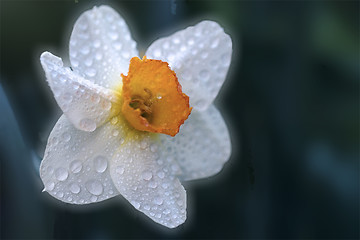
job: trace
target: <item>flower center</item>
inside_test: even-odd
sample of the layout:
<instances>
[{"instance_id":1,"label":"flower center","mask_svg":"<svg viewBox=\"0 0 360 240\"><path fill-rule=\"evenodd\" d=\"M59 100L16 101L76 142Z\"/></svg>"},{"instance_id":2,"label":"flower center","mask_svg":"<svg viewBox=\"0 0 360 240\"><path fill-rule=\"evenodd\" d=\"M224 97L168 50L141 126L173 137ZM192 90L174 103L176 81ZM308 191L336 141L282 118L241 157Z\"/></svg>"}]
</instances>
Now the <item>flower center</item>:
<instances>
[{"instance_id":1,"label":"flower center","mask_svg":"<svg viewBox=\"0 0 360 240\"><path fill-rule=\"evenodd\" d=\"M186 94L182 93L181 87L174 71L169 68L168 63L158 60L148 59L144 56L142 60L136 57L132 58L130 61L129 71L127 77L122 74L123 82L123 103L122 110L123 114L127 120L134 128L138 130L158 133L162 133L174 136L178 133L180 127L188 117L192 108L189 107L189 98Z\"/></svg>"}]
</instances>

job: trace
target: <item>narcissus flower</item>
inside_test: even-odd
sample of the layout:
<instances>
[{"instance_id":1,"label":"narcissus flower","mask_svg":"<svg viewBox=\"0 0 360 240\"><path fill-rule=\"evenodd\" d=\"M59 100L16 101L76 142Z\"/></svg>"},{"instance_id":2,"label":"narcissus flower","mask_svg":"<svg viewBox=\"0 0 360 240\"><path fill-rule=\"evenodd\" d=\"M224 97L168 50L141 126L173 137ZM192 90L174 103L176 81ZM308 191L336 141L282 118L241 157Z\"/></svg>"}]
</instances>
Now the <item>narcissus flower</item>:
<instances>
[{"instance_id":1,"label":"narcissus flower","mask_svg":"<svg viewBox=\"0 0 360 240\"><path fill-rule=\"evenodd\" d=\"M219 172L231 154L231 145L227 128L219 112L212 104L224 81L231 61L232 43L230 38L216 22L205 21L169 36L156 41L151 45L142 59L138 58L139 54L125 22L113 9L107 6L100 6L83 13L75 24L70 40L70 56L71 68L63 65L62 59L45 51L41 56L41 63L45 71L48 82L57 102L64 114L60 118L50 134L40 169L40 174L46 191L54 197L64 202L74 204L85 204L99 202L120 194L128 200L133 206L156 222L171 228L181 225L186 220L186 193L179 180L191 180L210 176Z\"/></svg>"}]
</instances>

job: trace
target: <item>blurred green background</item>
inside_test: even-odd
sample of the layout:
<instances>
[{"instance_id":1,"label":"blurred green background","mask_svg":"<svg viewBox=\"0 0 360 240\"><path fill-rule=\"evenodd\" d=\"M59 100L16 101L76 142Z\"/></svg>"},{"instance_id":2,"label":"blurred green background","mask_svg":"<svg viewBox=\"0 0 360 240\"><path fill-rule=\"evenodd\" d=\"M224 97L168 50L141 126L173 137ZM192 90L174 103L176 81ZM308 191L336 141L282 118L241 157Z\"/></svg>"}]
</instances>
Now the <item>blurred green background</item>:
<instances>
[{"instance_id":1,"label":"blurred green background","mask_svg":"<svg viewBox=\"0 0 360 240\"><path fill-rule=\"evenodd\" d=\"M79 238L94 239L117 238L232 238L240 239L291 238L359 238L359 6L359 1L187 1L182 0L162 1L88 1L82 0L60 1L17 1L0 0L1 17L0 125L1 187L1 238ZM68 61L68 43L73 24L83 11L100 4L108 4L118 11L127 22L140 51L144 52L154 40L206 19L217 21L233 39L233 57L227 80L216 100L217 105L228 123L233 144L233 154L221 173L215 177L184 184L188 194L188 220L175 230L165 229L152 222L119 197L91 206L73 206L60 202L41 192L42 184L38 174L38 168L50 130L61 113L46 83L43 71L40 67L39 56L46 49Z\"/></svg>"}]
</instances>

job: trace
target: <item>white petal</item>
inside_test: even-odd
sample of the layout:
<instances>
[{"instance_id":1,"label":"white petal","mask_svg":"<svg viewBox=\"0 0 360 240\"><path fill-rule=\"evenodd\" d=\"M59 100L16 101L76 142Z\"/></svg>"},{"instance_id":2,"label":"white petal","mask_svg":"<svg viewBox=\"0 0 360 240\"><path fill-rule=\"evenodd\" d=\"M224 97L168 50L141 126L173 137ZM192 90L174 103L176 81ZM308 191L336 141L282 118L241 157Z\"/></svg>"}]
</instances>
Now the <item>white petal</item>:
<instances>
[{"instance_id":1,"label":"white petal","mask_svg":"<svg viewBox=\"0 0 360 240\"><path fill-rule=\"evenodd\" d=\"M213 101L217 95L226 77L231 60L232 50L232 42L230 38L217 23L210 21L203 21L196 25L177 32L171 36L157 40L150 46L146 53L147 58L159 59L168 62L170 66L175 72L182 87L183 92L187 94L190 98L190 105L194 107L198 110L205 110Z\"/></svg>"},{"instance_id":2,"label":"white petal","mask_svg":"<svg viewBox=\"0 0 360 240\"><path fill-rule=\"evenodd\" d=\"M162 156L162 152L158 151L158 141L148 136L143 139L132 140L123 145L116 154L112 165L110 171L114 183L120 193L137 209L145 214L156 222L168 227L173 228L183 223L186 218L186 193L183 187L177 178L172 175L172 171L167 163L167 160Z\"/></svg>"},{"instance_id":3,"label":"white petal","mask_svg":"<svg viewBox=\"0 0 360 240\"><path fill-rule=\"evenodd\" d=\"M70 60L75 72L92 81L107 88L117 86L122 82L121 73L126 75L128 71L129 62L131 58L138 55L136 47L136 43L132 38L126 23L118 13L108 6L99 6L87 11L82 14L76 22L70 40Z\"/></svg>"},{"instance_id":4,"label":"white petal","mask_svg":"<svg viewBox=\"0 0 360 240\"><path fill-rule=\"evenodd\" d=\"M102 201L119 194L111 179L109 171L111 159L115 150L122 143L121 135L113 136L114 127L109 122L91 133L77 130L67 119L63 114L58 121L50 134L44 157L40 167L40 175L45 187L45 191L49 192L52 196L62 201L74 204L84 204Z\"/></svg>"},{"instance_id":5,"label":"white petal","mask_svg":"<svg viewBox=\"0 0 360 240\"><path fill-rule=\"evenodd\" d=\"M219 172L222 168L225 162L229 159L231 152L231 144L228 130L222 117L214 105L210 105L206 111L193 111L178 133L175 137L170 137L166 135L162 135L162 149L167 152L169 156L173 156L178 163L181 169L181 174L180 179L185 180L192 180L211 176Z\"/></svg>"},{"instance_id":6,"label":"white petal","mask_svg":"<svg viewBox=\"0 0 360 240\"><path fill-rule=\"evenodd\" d=\"M100 126L110 118L115 113L114 109L118 109L116 106L119 101L117 95L113 92L89 81L77 75L68 68L63 67L63 63L61 59L48 52L44 52L41 56L41 62L46 74L47 80L58 104L64 113L73 124L79 129L85 131L94 131L96 127Z\"/></svg>"}]
</instances>

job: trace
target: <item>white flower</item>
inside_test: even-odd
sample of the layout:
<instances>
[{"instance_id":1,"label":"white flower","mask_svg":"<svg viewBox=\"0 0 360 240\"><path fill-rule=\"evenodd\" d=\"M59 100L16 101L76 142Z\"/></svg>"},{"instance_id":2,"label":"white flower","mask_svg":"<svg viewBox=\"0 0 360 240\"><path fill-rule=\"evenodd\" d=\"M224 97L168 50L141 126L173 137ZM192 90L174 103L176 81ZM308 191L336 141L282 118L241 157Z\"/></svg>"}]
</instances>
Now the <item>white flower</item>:
<instances>
[{"instance_id":1,"label":"white flower","mask_svg":"<svg viewBox=\"0 0 360 240\"><path fill-rule=\"evenodd\" d=\"M75 204L86 204L102 201L120 194L126 198L133 206L156 222L171 228L181 225L186 220L186 193L179 180L189 180L207 177L219 172L231 154L231 145L227 128L219 112L212 104L224 81L231 61L232 43L230 38L216 22L205 21L154 42L145 54L148 59L157 59L168 62L171 68L176 74L184 92L190 97L190 104L193 108L192 113L182 126L179 133L174 137L163 134L148 133L132 129L122 116L121 105L121 74L127 75L131 58L137 56L136 44L132 39L125 21L109 6L99 6L83 13L75 24L70 40L70 60L72 69L63 66L63 60L45 51L41 56L41 63L45 71L48 82L58 104L64 113L60 118L50 134L40 169L40 174L46 191L54 197L65 202Z\"/></svg>"}]
</instances>

